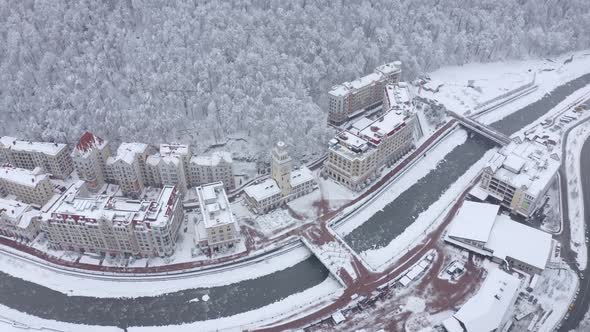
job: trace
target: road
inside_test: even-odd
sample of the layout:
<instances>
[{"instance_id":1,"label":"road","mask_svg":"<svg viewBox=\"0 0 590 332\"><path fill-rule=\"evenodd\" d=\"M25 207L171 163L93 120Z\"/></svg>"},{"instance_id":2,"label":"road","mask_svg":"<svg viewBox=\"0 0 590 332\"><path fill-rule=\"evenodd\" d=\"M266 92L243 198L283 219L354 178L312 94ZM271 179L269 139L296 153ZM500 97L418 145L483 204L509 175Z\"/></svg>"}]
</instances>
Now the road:
<instances>
[{"instance_id":1,"label":"road","mask_svg":"<svg viewBox=\"0 0 590 332\"><path fill-rule=\"evenodd\" d=\"M570 312L568 317L562 321L559 331L565 332L577 328L589 309L590 299L590 269L587 268L581 272L575 262L575 254L567 244L570 243L571 237L569 226L567 180L565 158L567 137L574 126L566 131L563 139L562 152L564 159L559 171L560 173L562 196L562 206L564 222L564 230L560 239L563 244L562 251L570 267L579 274L583 275L585 279L580 279L579 294L577 298L573 304L573 308ZM587 139L583 146L580 157L582 190L584 205L584 217L586 230L590 229L590 193L590 178L590 174L583 171L590 169L590 139ZM590 246L587 246L588 254L590 258ZM590 119L587 119L576 126L576 127L585 122L590 121Z\"/></svg>"}]
</instances>

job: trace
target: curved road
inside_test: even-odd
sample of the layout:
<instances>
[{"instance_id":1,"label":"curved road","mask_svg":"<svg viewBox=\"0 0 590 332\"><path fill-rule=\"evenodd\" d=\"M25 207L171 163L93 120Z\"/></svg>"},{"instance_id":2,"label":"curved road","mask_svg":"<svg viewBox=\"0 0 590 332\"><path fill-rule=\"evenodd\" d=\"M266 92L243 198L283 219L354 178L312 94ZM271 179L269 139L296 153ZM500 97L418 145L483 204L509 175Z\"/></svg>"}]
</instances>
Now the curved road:
<instances>
[{"instance_id":1,"label":"curved road","mask_svg":"<svg viewBox=\"0 0 590 332\"><path fill-rule=\"evenodd\" d=\"M562 321L559 331L567 332L578 327L585 315L588 311L590 303L590 269L580 270L575 262L576 255L567 244L570 243L571 237L569 224L568 205L567 199L562 199L562 204L564 223L564 231L561 239L563 252L569 266L580 275L581 273L585 278L579 280L579 293L567 318ZM580 169L581 173L582 191L584 206L584 217L586 230L590 229L590 193L590 174L583 171L590 169L590 136L585 142L582 148L580 159ZM562 194L562 197L567 198L567 178L565 160L559 169ZM567 142L567 136L575 127L569 128L564 136L564 142ZM565 156L566 150L566 144L562 145L562 155ZM587 245L588 257L590 257L590 246ZM590 120L590 118L580 123L576 127Z\"/></svg>"}]
</instances>

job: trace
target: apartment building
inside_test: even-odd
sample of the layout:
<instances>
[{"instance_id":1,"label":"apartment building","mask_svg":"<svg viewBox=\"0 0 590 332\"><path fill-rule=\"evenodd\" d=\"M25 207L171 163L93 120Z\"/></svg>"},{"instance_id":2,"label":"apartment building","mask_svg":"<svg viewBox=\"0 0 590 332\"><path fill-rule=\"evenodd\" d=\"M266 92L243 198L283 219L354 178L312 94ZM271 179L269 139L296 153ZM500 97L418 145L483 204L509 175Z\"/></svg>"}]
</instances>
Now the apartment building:
<instances>
[{"instance_id":1,"label":"apartment building","mask_svg":"<svg viewBox=\"0 0 590 332\"><path fill-rule=\"evenodd\" d=\"M316 182L312 173L307 167L303 166L297 170L293 170L293 165L292 160L288 154L286 145L282 141L278 141L272 151L271 172L271 178L265 180L260 183L246 187L244 190L247 204L252 211L259 214L265 213L277 207L283 203L302 196L314 190L316 186Z\"/></svg>"},{"instance_id":2,"label":"apartment building","mask_svg":"<svg viewBox=\"0 0 590 332\"><path fill-rule=\"evenodd\" d=\"M393 164L414 148L416 142L422 135L422 131L412 103L412 98L408 89L404 82L393 85L387 85L384 89L383 107L387 107L388 111L374 120L363 118L359 119L346 130L339 133L334 139L330 140L328 148L329 155L324 165L323 174L354 190L360 190L365 187L377 177L382 166Z\"/></svg>"},{"instance_id":3,"label":"apartment building","mask_svg":"<svg viewBox=\"0 0 590 332\"><path fill-rule=\"evenodd\" d=\"M374 72L368 75L350 82L345 82L339 85L334 86L328 93L329 101L329 109L328 122L335 125L340 125L347 121L349 117L370 107L376 106L383 101L383 89L386 84L399 82L401 74L401 62L396 61L394 62L382 65L376 68Z\"/></svg>"},{"instance_id":4,"label":"apartment building","mask_svg":"<svg viewBox=\"0 0 590 332\"><path fill-rule=\"evenodd\" d=\"M334 138L330 140L328 148L328 157L324 163L323 174L353 190L359 190L365 187L377 177L378 173L378 163L379 157L377 149L366 140L348 131L343 131Z\"/></svg>"},{"instance_id":5,"label":"apartment building","mask_svg":"<svg viewBox=\"0 0 590 332\"><path fill-rule=\"evenodd\" d=\"M201 216L195 225L195 243L200 249L211 253L221 251L231 248L239 241L239 228L231 210L229 201L225 192L224 185L222 182L216 182L195 188L199 202L199 208Z\"/></svg>"},{"instance_id":6,"label":"apartment building","mask_svg":"<svg viewBox=\"0 0 590 332\"><path fill-rule=\"evenodd\" d=\"M148 146L143 143L122 143L117 150L117 156L109 157L106 164L107 178L113 179L113 181L119 185L124 194L133 197L138 197L148 183L146 172L146 160L148 156Z\"/></svg>"},{"instance_id":7,"label":"apartment building","mask_svg":"<svg viewBox=\"0 0 590 332\"><path fill-rule=\"evenodd\" d=\"M159 154L151 155L146 159L146 174L149 185L160 187L164 185L176 185L180 192L185 194L189 185L188 176L189 163L191 158L190 148L188 145L176 144L161 144Z\"/></svg>"},{"instance_id":8,"label":"apartment building","mask_svg":"<svg viewBox=\"0 0 590 332\"><path fill-rule=\"evenodd\" d=\"M75 169L79 178L85 181L89 190L97 190L101 188L104 183L108 181L107 175L106 164L109 157L111 157L111 150L108 142L90 132L85 132L81 137L71 154Z\"/></svg>"},{"instance_id":9,"label":"apartment building","mask_svg":"<svg viewBox=\"0 0 590 332\"><path fill-rule=\"evenodd\" d=\"M4 195L14 195L19 200L28 204L32 204L40 207L46 204L53 196L53 189L49 179L49 174L43 172L42 168L38 167L32 170L7 166L0 167L0 193Z\"/></svg>"},{"instance_id":10,"label":"apartment building","mask_svg":"<svg viewBox=\"0 0 590 332\"><path fill-rule=\"evenodd\" d=\"M191 186L198 186L204 184L221 181L227 191L231 190L235 188L233 173L233 162L231 154L230 152L217 151L208 156L203 155L197 156L193 156L190 160L189 170L190 174L190 182Z\"/></svg>"},{"instance_id":11,"label":"apartment building","mask_svg":"<svg viewBox=\"0 0 590 332\"><path fill-rule=\"evenodd\" d=\"M51 247L70 250L87 251L111 255L123 254L144 257L168 256L173 255L178 234L178 230L184 218L180 194L174 186L164 186L156 199L134 200L106 195L100 195L88 197L80 195L80 185L76 184L69 188L63 196L49 208L42 221L42 229L46 233Z\"/></svg>"},{"instance_id":12,"label":"apartment building","mask_svg":"<svg viewBox=\"0 0 590 332\"><path fill-rule=\"evenodd\" d=\"M35 209L30 205L17 201L9 199L4 199L0 198L0 234L5 236L12 237L18 240L32 241L38 234L40 230L40 224L41 216L40 211Z\"/></svg>"},{"instance_id":13,"label":"apartment building","mask_svg":"<svg viewBox=\"0 0 590 332\"><path fill-rule=\"evenodd\" d=\"M0 138L0 152L4 157L12 166L32 170L37 167L41 167L47 172L54 176L62 179L67 177L73 172L73 164L66 144L43 142L34 142L18 140L13 137L4 136Z\"/></svg>"},{"instance_id":14,"label":"apartment building","mask_svg":"<svg viewBox=\"0 0 590 332\"><path fill-rule=\"evenodd\" d=\"M482 172L482 178L480 185L484 192L511 210L512 213L528 218L542 205L543 197L559 169L560 163L557 158L551 157L545 145L530 141L526 141L521 143L513 142L501 149L490 158Z\"/></svg>"}]
</instances>

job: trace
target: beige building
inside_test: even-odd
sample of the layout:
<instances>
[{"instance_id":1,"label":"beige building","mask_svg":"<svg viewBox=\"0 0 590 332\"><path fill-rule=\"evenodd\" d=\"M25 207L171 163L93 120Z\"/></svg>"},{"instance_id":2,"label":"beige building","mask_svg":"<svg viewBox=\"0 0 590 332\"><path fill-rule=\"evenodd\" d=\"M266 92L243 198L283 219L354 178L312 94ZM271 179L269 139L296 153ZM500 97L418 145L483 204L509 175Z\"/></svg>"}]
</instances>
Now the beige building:
<instances>
[{"instance_id":1,"label":"beige building","mask_svg":"<svg viewBox=\"0 0 590 332\"><path fill-rule=\"evenodd\" d=\"M0 167L0 192L4 195L12 195L16 196L18 200L41 207L49 201L53 195L53 189L49 179L49 174L43 173L42 169L38 167L33 170L11 167Z\"/></svg>"},{"instance_id":2,"label":"beige building","mask_svg":"<svg viewBox=\"0 0 590 332\"><path fill-rule=\"evenodd\" d=\"M316 186L316 182L312 173L307 167L303 166L299 169L293 171L292 161L287 151L284 142L278 141L272 151L271 174L271 178L265 180L260 183L250 186L244 189L246 201L251 210L260 214L265 213L277 207L284 202L300 197L314 190Z\"/></svg>"},{"instance_id":3,"label":"beige building","mask_svg":"<svg viewBox=\"0 0 590 332\"><path fill-rule=\"evenodd\" d=\"M146 172L146 161L148 154L148 146L143 143L122 143L117 150L117 155L113 157L109 157L106 164L107 178L113 179L113 181L119 185L124 194L134 197L138 197L148 183Z\"/></svg>"},{"instance_id":4,"label":"beige building","mask_svg":"<svg viewBox=\"0 0 590 332\"><path fill-rule=\"evenodd\" d=\"M330 140L328 149L329 155L324 165L323 174L354 190L359 190L365 187L377 177L381 168L387 165L392 165L414 148L416 142L422 135L422 131L412 103L410 92L405 84L401 83L393 85L386 85L383 106L389 108L387 112L374 120L363 118L357 121L348 129L339 133L334 139Z\"/></svg>"},{"instance_id":5,"label":"beige building","mask_svg":"<svg viewBox=\"0 0 590 332\"><path fill-rule=\"evenodd\" d=\"M189 185L188 179L188 172L189 162L191 158L191 153L188 145L174 144L161 144L159 154L149 156L146 161L146 175L149 185L159 187L163 185L176 185L179 190L184 194L187 190Z\"/></svg>"},{"instance_id":6,"label":"beige building","mask_svg":"<svg viewBox=\"0 0 590 332\"><path fill-rule=\"evenodd\" d=\"M222 251L233 247L239 240L239 228L233 214L222 182L216 182L195 188L198 197L200 214L201 216L195 225L195 243L199 248L213 252Z\"/></svg>"},{"instance_id":7,"label":"beige building","mask_svg":"<svg viewBox=\"0 0 590 332\"><path fill-rule=\"evenodd\" d=\"M480 186L486 194L492 197L515 214L525 217L530 217L542 204L544 196L560 166L560 161L552 158L544 145L534 142L527 141L522 143L513 142L504 147L491 157L483 171Z\"/></svg>"},{"instance_id":8,"label":"beige building","mask_svg":"<svg viewBox=\"0 0 590 332\"><path fill-rule=\"evenodd\" d=\"M107 141L89 132L85 132L81 137L71 154L71 155L78 177L86 182L89 189L94 190L100 189L107 180L106 162L111 155L110 147Z\"/></svg>"},{"instance_id":9,"label":"beige building","mask_svg":"<svg viewBox=\"0 0 590 332\"><path fill-rule=\"evenodd\" d=\"M227 191L231 190L235 188L233 173L233 162L231 154L232 153L219 151L218 152L214 152L209 156L193 156L190 160L189 170L190 172L190 186L197 186L209 183L220 181L224 183L224 186Z\"/></svg>"},{"instance_id":10,"label":"beige building","mask_svg":"<svg viewBox=\"0 0 590 332\"><path fill-rule=\"evenodd\" d=\"M39 210L33 209L30 205L14 200L0 198L0 234L6 236L12 237L19 240L31 241L36 238L40 230L40 223L41 215Z\"/></svg>"},{"instance_id":11,"label":"beige building","mask_svg":"<svg viewBox=\"0 0 590 332\"><path fill-rule=\"evenodd\" d=\"M383 89L386 83L398 83L401 75L401 62L397 61L377 67L373 73L358 79L351 82L345 82L332 88L328 93L329 101L329 109L328 122L335 125L340 125L347 121L349 117L361 112L370 107L376 106L383 101Z\"/></svg>"},{"instance_id":12,"label":"beige building","mask_svg":"<svg viewBox=\"0 0 590 332\"><path fill-rule=\"evenodd\" d=\"M43 142L34 142L18 140L12 137L5 136L0 138L0 152L4 157L12 166L32 170L37 167L41 167L47 172L54 176L62 179L67 177L73 172L73 164L66 144Z\"/></svg>"},{"instance_id":13,"label":"beige building","mask_svg":"<svg viewBox=\"0 0 590 332\"><path fill-rule=\"evenodd\" d=\"M42 229L47 235L50 245L55 248L70 250L87 251L112 255L120 254L147 257L162 257L172 255L174 251L179 229L184 217L182 207L181 196L174 186L164 186L156 199L134 200L106 195L87 197L80 195L80 185L73 186L55 203L49 209L42 220Z\"/></svg>"}]
</instances>

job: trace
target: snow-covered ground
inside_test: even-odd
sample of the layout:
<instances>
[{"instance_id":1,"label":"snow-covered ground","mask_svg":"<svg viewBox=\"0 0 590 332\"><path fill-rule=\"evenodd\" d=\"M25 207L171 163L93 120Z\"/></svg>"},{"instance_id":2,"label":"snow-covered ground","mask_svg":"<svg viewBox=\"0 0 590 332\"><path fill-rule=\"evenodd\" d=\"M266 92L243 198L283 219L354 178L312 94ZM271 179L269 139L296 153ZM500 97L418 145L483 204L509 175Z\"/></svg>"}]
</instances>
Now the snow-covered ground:
<instances>
[{"instance_id":1,"label":"snow-covered ground","mask_svg":"<svg viewBox=\"0 0 590 332\"><path fill-rule=\"evenodd\" d=\"M583 144L590 135L590 122L586 122L572 130L568 136L565 162L568 179L567 183L568 189L568 203L571 234L572 249L577 253L577 262L581 269L585 268L587 264L587 252L585 240L585 229L584 210L583 195L581 185L581 180L580 157Z\"/></svg>"},{"instance_id":2,"label":"snow-covered ground","mask_svg":"<svg viewBox=\"0 0 590 332\"><path fill-rule=\"evenodd\" d=\"M540 317L535 327L535 331L546 332L553 331L555 327L561 320L568 310L570 304L573 300L578 284L578 279L576 274L571 270L567 264L563 263L549 266L538 276L538 280L532 292L528 292L523 289L515 306L513 314L518 315L531 314L519 321L513 320L514 325L513 330L521 331L526 329L535 315ZM527 280L524 288L528 287L529 285Z\"/></svg>"},{"instance_id":3,"label":"snow-covered ground","mask_svg":"<svg viewBox=\"0 0 590 332\"><path fill-rule=\"evenodd\" d=\"M153 278L141 277L136 279L128 278L89 277L88 275L78 275L60 270L55 270L45 266L32 263L10 255L0 250L0 264L4 272L19 278L47 287L65 294L106 298L117 297L130 297L153 296L185 289L204 288L233 284L244 280L253 279L285 269L305 260L312 255L310 251L302 245L295 248L291 247L286 251L271 257L258 259L254 262L242 264L228 268L220 268L205 272L189 273L184 275Z\"/></svg>"},{"instance_id":4,"label":"snow-covered ground","mask_svg":"<svg viewBox=\"0 0 590 332\"><path fill-rule=\"evenodd\" d=\"M122 330L116 327L100 326L93 326L68 323L44 319L34 316L0 305L0 331L5 332L21 332L28 331L51 332L67 332L82 331L105 332L119 332Z\"/></svg>"},{"instance_id":5,"label":"snow-covered ground","mask_svg":"<svg viewBox=\"0 0 590 332\"><path fill-rule=\"evenodd\" d=\"M529 82L535 77L535 84L539 86L537 90L479 118L484 123L492 123L541 98L556 87L584 74L590 72L590 56L587 51L573 52L573 61L567 64L563 64L572 54L563 55L554 59L542 59L519 61L509 61L490 63L473 63L460 66L454 66L444 67L429 74L432 80L427 86L434 89L442 83L439 92L435 93L422 89L419 95L439 101L449 109L458 113L463 113L474 108L483 103ZM469 80L473 80L473 88L468 86Z\"/></svg>"}]
</instances>

